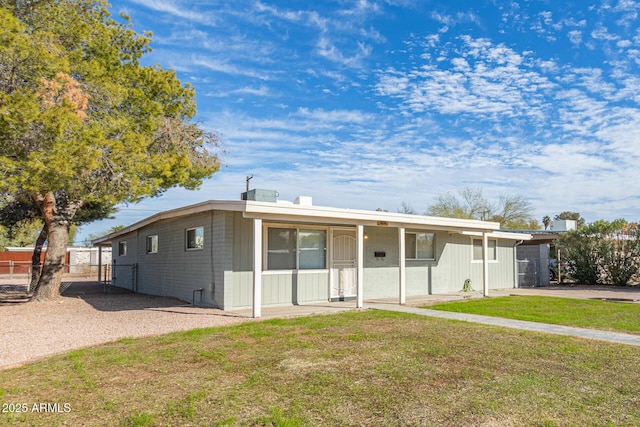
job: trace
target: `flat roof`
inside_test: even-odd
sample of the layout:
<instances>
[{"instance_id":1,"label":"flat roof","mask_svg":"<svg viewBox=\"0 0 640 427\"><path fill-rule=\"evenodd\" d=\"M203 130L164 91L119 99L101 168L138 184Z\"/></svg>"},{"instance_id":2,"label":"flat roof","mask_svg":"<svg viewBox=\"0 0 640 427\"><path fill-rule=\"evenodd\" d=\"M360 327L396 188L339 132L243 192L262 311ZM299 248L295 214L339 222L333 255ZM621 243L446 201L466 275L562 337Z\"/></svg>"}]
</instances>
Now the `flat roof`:
<instances>
[{"instance_id":1,"label":"flat roof","mask_svg":"<svg viewBox=\"0 0 640 427\"><path fill-rule=\"evenodd\" d=\"M243 217L275 221L310 222L332 225L358 225L388 227L401 227L417 229L443 230L453 232L465 232L494 233L499 230L500 223L466 219L448 218L379 211L360 210L280 202L234 201L221 201L212 200L158 213L115 232L92 241L93 245L109 244L113 239L132 232L159 221L210 211L225 211L242 212ZM526 239L524 235L517 236L513 233L507 233L501 232L498 237L517 240Z\"/></svg>"}]
</instances>

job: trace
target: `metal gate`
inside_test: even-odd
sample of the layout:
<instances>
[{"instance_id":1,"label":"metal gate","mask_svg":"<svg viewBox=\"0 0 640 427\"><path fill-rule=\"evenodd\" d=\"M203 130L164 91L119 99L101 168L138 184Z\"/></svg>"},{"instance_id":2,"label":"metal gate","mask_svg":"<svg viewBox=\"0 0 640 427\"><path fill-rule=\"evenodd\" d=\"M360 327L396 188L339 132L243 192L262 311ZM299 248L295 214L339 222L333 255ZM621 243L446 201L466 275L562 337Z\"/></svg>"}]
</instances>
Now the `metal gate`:
<instances>
[{"instance_id":1,"label":"metal gate","mask_svg":"<svg viewBox=\"0 0 640 427\"><path fill-rule=\"evenodd\" d=\"M537 287L541 286L540 281L540 275L539 264L538 260L517 260L518 268L518 287Z\"/></svg>"},{"instance_id":2,"label":"metal gate","mask_svg":"<svg viewBox=\"0 0 640 427\"><path fill-rule=\"evenodd\" d=\"M333 230L331 268L331 289L330 296L331 300L342 300L355 297L357 293L357 258L356 260L357 249L355 231L347 230L337 229Z\"/></svg>"}]
</instances>

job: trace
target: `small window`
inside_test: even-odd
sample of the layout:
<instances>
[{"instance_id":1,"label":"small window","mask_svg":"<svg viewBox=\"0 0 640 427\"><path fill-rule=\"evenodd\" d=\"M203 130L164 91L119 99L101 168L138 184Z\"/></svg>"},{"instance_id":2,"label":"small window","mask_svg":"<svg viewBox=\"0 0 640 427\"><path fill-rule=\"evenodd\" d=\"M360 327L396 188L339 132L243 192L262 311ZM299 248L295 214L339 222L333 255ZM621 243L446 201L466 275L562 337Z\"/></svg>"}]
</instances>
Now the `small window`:
<instances>
[{"instance_id":1,"label":"small window","mask_svg":"<svg viewBox=\"0 0 640 427\"><path fill-rule=\"evenodd\" d=\"M196 250L203 249L204 245L204 227L195 227L197 228L186 229L186 246L187 250Z\"/></svg>"},{"instance_id":2,"label":"small window","mask_svg":"<svg viewBox=\"0 0 640 427\"><path fill-rule=\"evenodd\" d=\"M431 260L435 259L435 249L434 245L435 241L435 233L406 233L405 238L405 255L406 259L410 259Z\"/></svg>"},{"instance_id":3,"label":"small window","mask_svg":"<svg viewBox=\"0 0 640 427\"><path fill-rule=\"evenodd\" d=\"M147 244L146 249L147 253L157 253L158 251L158 236L156 235L149 235L151 236L147 236Z\"/></svg>"},{"instance_id":4,"label":"small window","mask_svg":"<svg viewBox=\"0 0 640 427\"><path fill-rule=\"evenodd\" d=\"M483 261L482 248L482 239L473 239L473 261ZM488 242L488 257L487 257L489 261L493 261L497 260L497 240L490 239Z\"/></svg>"},{"instance_id":5,"label":"small window","mask_svg":"<svg viewBox=\"0 0 640 427\"><path fill-rule=\"evenodd\" d=\"M118 243L118 255L121 256L126 256L127 252L127 243L126 241L122 241Z\"/></svg>"}]
</instances>

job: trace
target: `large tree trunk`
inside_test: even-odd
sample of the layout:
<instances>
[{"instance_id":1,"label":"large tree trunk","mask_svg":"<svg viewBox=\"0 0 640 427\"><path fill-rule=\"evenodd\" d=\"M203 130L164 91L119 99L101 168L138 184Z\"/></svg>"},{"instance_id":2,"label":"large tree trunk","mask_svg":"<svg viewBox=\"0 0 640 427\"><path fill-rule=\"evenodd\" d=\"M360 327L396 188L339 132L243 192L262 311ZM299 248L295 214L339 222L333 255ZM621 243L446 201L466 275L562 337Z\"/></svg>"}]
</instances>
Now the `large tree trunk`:
<instances>
[{"instance_id":1,"label":"large tree trunk","mask_svg":"<svg viewBox=\"0 0 640 427\"><path fill-rule=\"evenodd\" d=\"M44 225L36 241L34 251L32 255L31 282L30 280L29 291L32 294L36 292L38 288L38 285L41 273L41 255L44 244L47 239L47 227L48 226Z\"/></svg>"},{"instance_id":2,"label":"large tree trunk","mask_svg":"<svg viewBox=\"0 0 640 427\"><path fill-rule=\"evenodd\" d=\"M52 192L33 195L34 200L40 209L43 217L44 226L47 230L47 249L41 274L31 301L45 301L60 298L60 286L63 274L71 222L77 210L81 206L81 202L75 202L66 200L62 202L58 201Z\"/></svg>"}]
</instances>

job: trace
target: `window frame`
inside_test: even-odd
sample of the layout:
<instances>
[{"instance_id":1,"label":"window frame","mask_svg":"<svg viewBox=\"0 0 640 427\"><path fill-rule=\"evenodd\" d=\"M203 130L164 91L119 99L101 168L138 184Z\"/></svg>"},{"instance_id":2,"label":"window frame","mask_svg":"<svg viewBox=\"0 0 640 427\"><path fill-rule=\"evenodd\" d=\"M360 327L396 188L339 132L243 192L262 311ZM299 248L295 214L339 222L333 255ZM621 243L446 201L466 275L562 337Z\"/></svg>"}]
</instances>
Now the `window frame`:
<instances>
[{"instance_id":1,"label":"window frame","mask_svg":"<svg viewBox=\"0 0 640 427\"><path fill-rule=\"evenodd\" d=\"M154 254L158 253L159 249L158 247L159 243L158 235L157 234L155 235L147 235L146 238L146 253L149 254Z\"/></svg>"},{"instance_id":2,"label":"window frame","mask_svg":"<svg viewBox=\"0 0 640 427\"><path fill-rule=\"evenodd\" d=\"M405 260L414 261L435 261L436 257L436 233L427 231L405 231ZM431 247L432 257L420 257L418 243L418 234L431 235ZM415 242L414 240L415 247L414 249L415 257L408 257L407 245L409 244L407 237L409 235L415 235Z\"/></svg>"},{"instance_id":3,"label":"window frame","mask_svg":"<svg viewBox=\"0 0 640 427\"><path fill-rule=\"evenodd\" d=\"M118 256L126 256L127 254L127 241L125 240L123 241L119 241L118 244Z\"/></svg>"},{"instance_id":4,"label":"window frame","mask_svg":"<svg viewBox=\"0 0 640 427\"><path fill-rule=\"evenodd\" d=\"M204 226L198 226L194 227L188 228L185 231L185 251L196 251L204 249L204 237L205 239L204 230ZM194 237L194 243L196 246L191 247L190 245L189 232L195 232ZM201 230L201 241L199 247L197 242L198 236L197 230Z\"/></svg>"},{"instance_id":5,"label":"window frame","mask_svg":"<svg viewBox=\"0 0 640 427\"><path fill-rule=\"evenodd\" d=\"M490 262L498 262L498 239L494 238L488 238L488 251L489 249L488 260ZM482 248L482 238L473 237L471 246L472 256L471 258L473 263L482 263L483 261L482 255L480 255L480 258L476 258L475 249L476 241L480 241L480 248ZM491 258L491 250L493 249L493 254L493 258ZM494 247L492 249L492 242Z\"/></svg>"},{"instance_id":6,"label":"window frame","mask_svg":"<svg viewBox=\"0 0 640 427\"><path fill-rule=\"evenodd\" d=\"M329 227L307 225L270 223L263 226L263 272L268 273L296 272L328 271L329 259L328 261L329 251L328 245ZM270 253L269 245L270 241L269 236L269 229L280 229L287 230L290 234L292 230L295 237L295 246L293 249L295 252L294 260L295 264L292 268L270 268L269 263L269 257ZM318 268L300 268L300 256L301 252L300 243L300 239L301 231L316 231L324 233L324 248L320 249L324 251L323 263L324 267ZM310 248L301 248L303 250Z\"/></svg>"}]
</instances>

